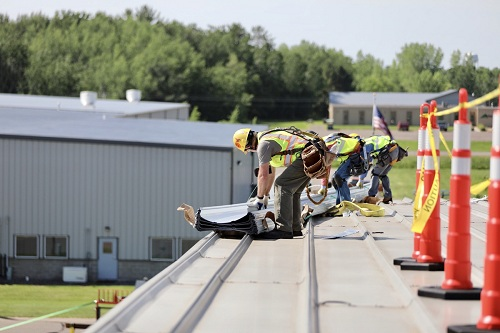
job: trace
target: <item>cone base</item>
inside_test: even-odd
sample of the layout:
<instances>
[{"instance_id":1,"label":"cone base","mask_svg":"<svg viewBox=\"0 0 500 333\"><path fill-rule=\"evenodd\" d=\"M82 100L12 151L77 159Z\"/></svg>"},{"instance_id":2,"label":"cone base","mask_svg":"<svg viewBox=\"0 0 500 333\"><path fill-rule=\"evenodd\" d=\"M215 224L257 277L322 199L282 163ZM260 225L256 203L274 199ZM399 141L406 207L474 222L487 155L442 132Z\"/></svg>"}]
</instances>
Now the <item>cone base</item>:
<instances>
[{"instance_id":1,"label":"cone base","mask_svg":"<svg viewBox=\"0 0 500 333\"><path fill-rule=\"evenodd\" d=\"M448 300L480 300L480 296L482 288L460 289L444 289L438 286L431 286L427 287L423 287L418 289L418 296L437 298Z\"/></svg>"},{"instance_id":2,"label":"cone base","mask_svg":"<svg viewBox=\"0 0 500 333\"><path fill-rule=\"evenodd\" d=\"M402 261L403 262L411 261L414 262L417 260L411 257L400 257L398 258L393 259L393 264L396 265L401 265Z\"/></svg>"},{"instance_id":3,"label":"cone base","mask_svg":"<svg viewBox=\"0 0 500 333\"><path fill-rule=\"evenodd\" d=\"M474 325L456 325L452 326L448 326L447 332L450 333L479 333L483 332L494 333L500 333L500 330L487 330L479 329Z\"/></svg>"},{"instance_id":4,"label":"cone base","mask_svg":"<svg viewBox=\"0 0 500 333\"><path fill-rule=\"evenodd\" d=\"M414 261L415 262L409 261L405 261L400 264L401 270L409 270L430 271L444 271L444 262L432 263L421 263Z\"/></svg>"}]
</instances>

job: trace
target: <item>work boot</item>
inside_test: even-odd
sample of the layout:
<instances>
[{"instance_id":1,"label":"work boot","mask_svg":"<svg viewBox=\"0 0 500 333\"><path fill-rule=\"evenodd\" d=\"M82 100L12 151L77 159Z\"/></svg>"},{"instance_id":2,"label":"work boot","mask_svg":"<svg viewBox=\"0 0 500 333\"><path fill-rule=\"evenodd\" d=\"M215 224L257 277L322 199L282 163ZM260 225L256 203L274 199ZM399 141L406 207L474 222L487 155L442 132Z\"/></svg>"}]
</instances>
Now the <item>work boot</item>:
<instances>
[{"instance_id":1,"label":"work boot","mask_svg":"<svg viewBox=\"0 0 500 333\"><path fill-rule=\"evenodd\" d=\"M273 229L272 231L259 234L254 238L257 239L293 239L293 237L292 232L288 232L277 229Z\"/></svg>"},{"instance_id":2,"label":"work boot","mask_svg":"<svg viewBox=\"0 0 500 333\"><path fill-rule=\"evenodd\" d=\"M393 202L392 197L390 198L385 198L381 201L385 204L391 204Z\"/></svg>"}]
</instances>

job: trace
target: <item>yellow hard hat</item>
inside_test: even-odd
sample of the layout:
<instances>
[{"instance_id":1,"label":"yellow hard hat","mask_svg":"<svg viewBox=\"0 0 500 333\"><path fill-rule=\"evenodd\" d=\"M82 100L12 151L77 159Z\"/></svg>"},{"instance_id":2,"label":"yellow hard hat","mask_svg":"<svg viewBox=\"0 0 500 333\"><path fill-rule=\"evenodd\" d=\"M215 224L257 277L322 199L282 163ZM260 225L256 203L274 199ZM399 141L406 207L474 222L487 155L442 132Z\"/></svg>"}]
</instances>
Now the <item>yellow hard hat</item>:
<instances>
[{"instance_id":1,"label":"yellow hard hat","mask_svg":"<svg viewBox=\"0 0 500 333\"><path fill-rule=\"evenodd\" d=\"M245 153L246 153L245 149L246 149L248 137L251 130L250 128L243 128L245 129L240 129L235 132L233 136L233 142L236 148Z\"/></svg>"},{"instance_id":2,"label":"yellow hard hat","mask_svg":"<svg viewBox=\"0 0 500 333\"><path fill-rule=\"evenodd\" d=\"M357 133L352 133L348 135L352 138L360 138L360 135Z\"/></svg>"}]
</instances>

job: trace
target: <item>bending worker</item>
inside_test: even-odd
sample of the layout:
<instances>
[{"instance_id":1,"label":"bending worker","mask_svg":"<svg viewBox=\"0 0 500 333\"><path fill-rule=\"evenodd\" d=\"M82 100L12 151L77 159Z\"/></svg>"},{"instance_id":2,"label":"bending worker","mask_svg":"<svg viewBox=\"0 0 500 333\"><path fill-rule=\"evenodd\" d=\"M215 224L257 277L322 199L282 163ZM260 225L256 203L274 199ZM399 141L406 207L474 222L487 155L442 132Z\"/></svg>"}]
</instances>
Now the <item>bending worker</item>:
<instances>
[{"instance_id":1,"label":"bending worker","mask_svg":"<svg viewBox=\"0 0 500 333\"><path fill-rule=\"evenodd\" d=\"M277 130L272 130L259 133L246 128L236 131L233 137L233 142L236 148L245 153L249 152L257 152L259 164L257 183L257 197L253 203L257 209L263 209L266 204L265 195L269 193L273 183L274 175L269 175L270 167L286 167L282 174L274 180L274 201L276 223L280 227L268 232L259 234L259 238L273 239L288 238L295 236L302 236L301 204L300 197L303 190L310 183L310 178L305 174L303 162L299 155L309 141L285 131Z\"/></svg>"},{"instance_id":2,"label":"bending worker","mask_svg":"<svg viewBox=\"0 0 500 333\"><path fill-rule=\"evenodd\" d=\"M365 143L364 148L369 156L370 159L376 159L377 161L372 170L372 175L370 187L368 192L368 196L375 197L378 192L379 182L380 180L382 182L383 192L383 200L382 202L387 204L392 202L392 191L390 187L390 181L387 175L392 168L394 164L401 160L403 158L408 155L407 151L403 149L389 136L372 136L364 139ZM364 176L360 176L360 182L362 183Z\"/></svg>"},{"instance_id":3,"label":"bending worker","mask_svg":"<svg viewBox=\"0 0 500 333\"><path fill-rule=\"evenodd\" d=\"M367 167L366 158L363 158L363 149L364 141L358 137L356 138L350 137L344 134L331 134L323 138L331 153L335 153L337 158L341 161L340 165L333 175L331 183L337 191L337 205L342 201L351 201L351 196L347 181L351 175L359 175L367 171ZM320 192L321 193L326 190L328 181L327 179L322 179L322 186Z\"/></svg>"}]
</instances>

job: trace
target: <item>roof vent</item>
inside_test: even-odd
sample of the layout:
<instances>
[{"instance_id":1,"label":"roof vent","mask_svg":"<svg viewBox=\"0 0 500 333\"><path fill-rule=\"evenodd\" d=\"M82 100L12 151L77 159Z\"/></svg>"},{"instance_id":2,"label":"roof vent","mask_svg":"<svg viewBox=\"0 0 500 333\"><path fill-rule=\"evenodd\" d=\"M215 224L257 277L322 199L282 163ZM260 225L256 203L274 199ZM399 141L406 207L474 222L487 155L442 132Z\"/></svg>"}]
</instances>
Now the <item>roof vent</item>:
<instances>
[{"instance_id":1,"label":"roof vent","mask_svg":"<svg viewBox=\"0 0 500 333\"><path fill-rule=\"evenodd\" d=\"M128 102L139 102L141 99L141 91L136 89L128 89L130 90L126 90L126 98Z\"/></svg>"},{"instance_id":2,"label":"roof vent","mask_svg":"<svg viewBox=\"0 0 500 333\"><path fill-rule=\"evenodd\" d=\"M80 94L80 100L83 106L93 106L95 103L97 99L97 93L92 91L81 91Z\"/></svg>"}]
</instances>

